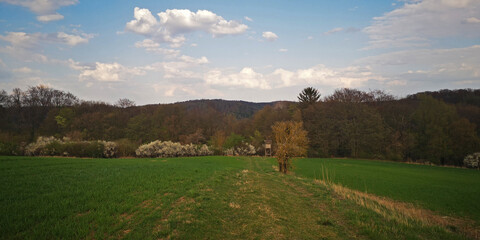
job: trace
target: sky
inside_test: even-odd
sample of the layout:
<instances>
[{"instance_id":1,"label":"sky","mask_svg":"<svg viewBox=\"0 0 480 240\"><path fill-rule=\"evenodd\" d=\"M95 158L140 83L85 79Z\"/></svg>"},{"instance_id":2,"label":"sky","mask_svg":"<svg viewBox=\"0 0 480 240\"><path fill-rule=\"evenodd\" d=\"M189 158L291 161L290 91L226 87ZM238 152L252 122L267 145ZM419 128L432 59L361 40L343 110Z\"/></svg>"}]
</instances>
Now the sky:
<instances>
[{"instance_id":1,"label":"sky","mask_svg":"<svg viewBox=\"0 0 480 240\"><path fill-rule=\"evenodd\" d=\"M315 87L325 97L338 88L356 88L364 91L379 89L398 97L418 92L446 89L480 88L480 0L403 0L365 1L359 0L313 1L256 0L248 1L146 0L142 1L122 0L0 0L0 88L10 92L14 87L23 89L41 84L57 89L70 92L82 99L113 103L121 98L131 99L138 105L175 102L197 99L221 99L260 102L283 100L295 100L304 87Z\"/></svg>"}]
</instances>

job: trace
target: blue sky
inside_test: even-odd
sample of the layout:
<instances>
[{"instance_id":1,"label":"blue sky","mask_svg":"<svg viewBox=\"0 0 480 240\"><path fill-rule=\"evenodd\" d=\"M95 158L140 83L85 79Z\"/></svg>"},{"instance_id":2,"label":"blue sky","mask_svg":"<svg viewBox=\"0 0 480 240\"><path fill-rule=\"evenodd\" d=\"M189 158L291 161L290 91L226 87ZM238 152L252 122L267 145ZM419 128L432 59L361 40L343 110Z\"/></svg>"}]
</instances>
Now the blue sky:
<instances>
[{"instance_id":1,"label":"blue sky","mask_svg":"<svg viewBox=\"0 0 480 240\"><path fill-rule=\"evenodd\" d=\"M120 98L130 98L139 104L166 103L195 99L228 99L254 101L294 100L302 89L309 86L319 89L323 96L330 95L336 88L349 87L365 90L380 89L400 97L418 91L480 87L480 1L476 0L310 1L116 1L56 0L0 0L0 88L9 91L17 87L23 89L40 84L71 92L83 99L114 102Z\"/></svg>"}]
</instances>

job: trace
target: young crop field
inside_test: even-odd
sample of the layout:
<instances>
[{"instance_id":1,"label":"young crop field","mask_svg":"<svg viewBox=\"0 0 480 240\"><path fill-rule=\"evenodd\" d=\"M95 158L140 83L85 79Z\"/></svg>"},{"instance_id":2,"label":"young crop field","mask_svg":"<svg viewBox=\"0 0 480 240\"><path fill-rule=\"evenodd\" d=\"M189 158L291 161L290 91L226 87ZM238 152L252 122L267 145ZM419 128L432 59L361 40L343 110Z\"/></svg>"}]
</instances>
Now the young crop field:
<instances>
[{"instance_id":1,"label":"young crop field","mask_svg":"<svg viewBox=\"0 0 480 240\"><path fill-rule=\"evenodd\" d=\"M399 201L412 203L423 208L439 212L444 215L450 215L471 218L480 224L480 178L480 172L476 170L400 163L383 161L344 159L302 159L296 162L295 175L311 178L325 179L348 188L390 198Z\"/></svg>"},{"instance_id":2,"label":"young crop field","mask_svg":"<svg viewBox=\"0 0 480 240\"><path fill-rule=\"evenodd\" d=\"M454 169L358 160L340 160L302 159L295 162L297 167L292 174L286 175L277 172L275 159L255 157L204 157L157 159L88 159L66 158L0 157L0 239L281 239L466 239L479 237L478 195L479 172L474 170ZM330 179L351 189L344 188L326 181L314 180L319 178L328 169ZM354 189L369 192L365 194Z\"/></svg>"}]
</instances>

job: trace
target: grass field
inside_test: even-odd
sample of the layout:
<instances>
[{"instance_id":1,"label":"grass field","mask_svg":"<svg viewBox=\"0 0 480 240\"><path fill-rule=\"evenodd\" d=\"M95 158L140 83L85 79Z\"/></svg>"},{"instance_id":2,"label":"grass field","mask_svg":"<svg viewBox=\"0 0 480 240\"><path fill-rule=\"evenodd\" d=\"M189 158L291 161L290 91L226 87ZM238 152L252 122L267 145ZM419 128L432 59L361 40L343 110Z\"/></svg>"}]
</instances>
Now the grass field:
<instances>
[{"instance_id":1,"label":"grass field","mask_svg":"<svg viewBox=\"0 0 480 240\"><path fill-rule=\"evenodd\" d=\"M346 159L301 159L296 162L295 173L299 176L311 178L326 178L327 171L329 180L349 188L391 198L395 200L414 203L420 207L439 212L444 215L450 215L471 218L480 224L480 171L467 169L407 164L401 163L381 161Z\"/></svg>"},{"instance_id":2,"label":"grass field","mask_svg":"<svg viewBox=\"0 0 480 240\"><path fill-rule=\"evenodd\" d=\"M373 207L369 199L351 198L355 193L347 191L342 194L335 187L314 181L306 167L317 168L319 162L307 159L297 161L296 175L283 175L274 171L275 161L271 159L241 157L212 157L165 159L90 159L56 158L0 157L0 239L207 239L461 239L478 237L477 223L465 230L462 225L437 225L423 222L413 218L403 218L396 211L381 206ZM369 181L365 180L368 192L379 184L368 185ZM336 180L343 179L337 171Z\"/></svg>"}]
</instances>

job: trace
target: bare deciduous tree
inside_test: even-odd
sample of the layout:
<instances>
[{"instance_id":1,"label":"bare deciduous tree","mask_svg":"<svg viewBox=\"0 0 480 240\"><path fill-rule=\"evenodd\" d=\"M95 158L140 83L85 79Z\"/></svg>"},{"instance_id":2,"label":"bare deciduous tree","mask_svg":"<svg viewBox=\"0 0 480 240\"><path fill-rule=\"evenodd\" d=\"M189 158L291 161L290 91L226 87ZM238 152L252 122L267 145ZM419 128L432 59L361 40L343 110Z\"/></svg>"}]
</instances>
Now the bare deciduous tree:
<instances>
[{"instance_id":1,"label":"bare deciduous tree","mask_svg":"<svg viewBox=\"0 0 480 240\"><path fill-rule=\"evenodd\" d=\"M135 102L129 99L125 98L122 98L118 100L115 104L115 106L122 108L132 107L136 105Z\"/></svg>"}]
</instances>

